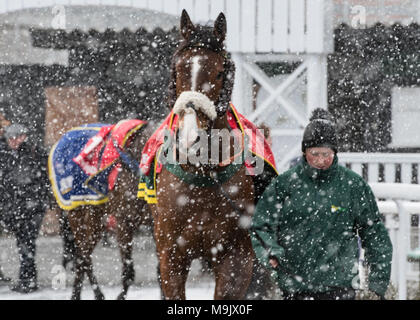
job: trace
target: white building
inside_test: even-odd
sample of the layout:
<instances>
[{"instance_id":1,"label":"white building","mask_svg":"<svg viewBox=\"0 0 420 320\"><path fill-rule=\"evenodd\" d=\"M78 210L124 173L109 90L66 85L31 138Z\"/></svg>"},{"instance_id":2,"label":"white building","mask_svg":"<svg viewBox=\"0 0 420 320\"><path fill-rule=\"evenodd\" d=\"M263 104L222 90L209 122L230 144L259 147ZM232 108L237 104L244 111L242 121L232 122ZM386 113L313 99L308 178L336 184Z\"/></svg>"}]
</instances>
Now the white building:
<instances>
[{"instance_id":1,"label":"white building","mask_svg":"<svg viewBox=\"0 0 420 320\"><path fill-rule=\"evenodd\" d=\"M279 171L286 169L290 160L300 154L300 144L303 128L307 125L309 112L317 107L327 108L327 55L333 52L333 29L343 22L357 28L364 28L379 22L390 25L396 22L407 24L420 21L420 1L416 0L20 0L1 0L0 5L0 64L57 64L67 65L68 54L65 50L55 51L31 47L29 27L71 30L75 28L104 30L108 27L117 30L125 28L136 30L141 26L152 29L157 26L168 30L178 24L181 10L186 9L194 22L204 22L215 19L221 10L226 14L228 26L227 37L227 48L233 55L237 68L233 104L251 120L258 124L264 123L272 128L273 146ZM386 179L395 180L396 165L401 167L401 182L410 184L413 166L420 168L420 160L418 155L403 156L395 154L386 156L380 154L350 154L342 157L351 164L355 171L362 173L362 164L369 164L368 182L377 182L379 165L383 165ZM289 63L295 66L291 73L270 77L261 68L261 62L274 62ZM397 280L397 270L401 290L405 291L405 264L406 260L405 251L400 251L404 253L398 256L398 268L393 267L393 279ZM407 243L398 221L392 218L386 220L395 244L398 239L400 245ZM410 124L420 121L418 102L407 107ZM405 101L407 90L395 90L396 108L401 108L401 101ZM408 131L399 131L401 126L396 125L395 137L401 141L412 134ZM255 100L255 81L261 87ZM409 213L419 213L419 207L415 206ZM398 192L393 195L386 198L398 199ZM407 292L400 292L400 297L405 298ZM388 208L390 203L384 203L381 208ZM396 209L392 208L388 213L390 217ZM416 93L408 91L408 95L418 94L418 87ZM408 119L402 116L403 123Z\"/></svg>"},{"instance_id":2,"label":"white building","mask_svg":"<svg viewBox=\"0 0 420 320\"><path fill-rule=\"evenodd\" d=\"M233 55L237 68L233 102L237 108L257 124L265 123L271 128L278 167L282 171L291 159L298 155L301 136L311 110L317 107L327 108L327 73L326 56L334 51L332 31L340 23L344 22L355 27L363 28L378 22L391 24L397 21L407 24L420 19L420 2L416 0L250 0L109 0L2 0L0 4L0 26L3 31L0 35L0 64L67 64L68 54L65 50L60 51L47 49L33 48L30 42L29 27L52 28L71 30L77 28L85 31L93 28L100 31L109 28L119 31L124 28L135 30L141 26L152 29L158 26L166 30L178 24L180 12L186 8L194 22L206 22L214 19L221 10L226 14L228 23L227 48ZM300 64L291 74L270 77L259 67L258 62L290 62ZM256 81L261 86L255 102L253 85Z\"/></svg>"}]
</instances>

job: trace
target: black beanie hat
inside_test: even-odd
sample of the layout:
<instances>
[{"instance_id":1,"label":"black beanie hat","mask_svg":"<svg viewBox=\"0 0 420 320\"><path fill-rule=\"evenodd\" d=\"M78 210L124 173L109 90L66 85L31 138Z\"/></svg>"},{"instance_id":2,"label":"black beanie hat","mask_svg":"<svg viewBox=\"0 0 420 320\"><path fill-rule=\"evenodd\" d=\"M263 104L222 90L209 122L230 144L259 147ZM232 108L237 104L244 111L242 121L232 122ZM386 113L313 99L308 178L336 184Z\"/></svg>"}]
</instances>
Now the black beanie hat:
<instances>
[{"instance_id":1,"label":"black beanie hat","mask_svg":"<svg viewBox=\"0 0 420 320\"><path fill-rule=\"evenodd\" d=\"M302 143L302 153L308 148L315 147L328 147L337 152L337 141L335 125L332 117L330 113L325 109L317 108L312 113L310 119L310 123L306 127L304 131Z\"/></svg>"}]
</instances>

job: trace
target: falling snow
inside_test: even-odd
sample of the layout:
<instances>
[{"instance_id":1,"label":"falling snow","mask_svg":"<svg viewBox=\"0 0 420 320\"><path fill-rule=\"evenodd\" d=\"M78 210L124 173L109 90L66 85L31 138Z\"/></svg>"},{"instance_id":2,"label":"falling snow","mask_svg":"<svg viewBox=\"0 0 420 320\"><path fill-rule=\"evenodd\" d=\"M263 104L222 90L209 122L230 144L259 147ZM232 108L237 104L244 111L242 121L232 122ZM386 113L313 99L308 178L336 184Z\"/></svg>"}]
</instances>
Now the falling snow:
<instances>
[{"instance_id":1,"label":"falling snow","mask_svg":"<svg viewBox=\"0 0 420 320\"><path fill-rule=\"evenodd\" d=\"M63 243L60 235L59 212L47 178L47 155L58 140L66 131L86 123L114 124L123 119L139 119L150 121L156 128L169 114L168 100L171 77L171 59L181 39L178 15L122 6L50 6L5 12L7 6L0 5L0 101L1 129L7 126L6 120L28 129L27 145L43 154L43 158L26 171L0 158L0 299L67 299L71 298L74 275L71 262L63 269ZM380 2L340 0L334 1L332 33L323 35L330 40L331 48L324 51L326 85L325 92L319 93L337 125L338 153L357 153L354 170L370 182L420 184L420 135L418 128L420 117L420 30L418 22L420 7L416 1L399 1L405 6ZM281 174L299 161L302 131L308 120L308 85L316 85L319 79L298 76L293 80L287 79L307 57L303 47L296 52L289 48L279 54L271 49L262 49L255 54L247 55L264 42L265 34L256 40L245 32L273 32L281 25L273 22L267 29L255 27L230 33L236 26L230 22L234 15L228 14L227 42L244 41L246 50L233 52L237 70L234 97L245 104L235 107L247 117L262 105L266 105L268 112L255 118L255 125L270 127L274 158ZM209 270L209 264L218 262L227 254L239 256L245 248L229 247L227 230L251 231L254 206L244 202L234 206L220 190L213 203L203 203L211 192L192 185L173 199L177 210L188 212L190 207L199 208L199 212L185 221L178 229L201 234L213 234L217 238L210 246L211 261L194 259L187 282L187 299L212 299L215 291L214 274ZM161 299L157 277L158 257L151 226L134 230L132 259L121 260L116 237L115 212L108 213L98 221L107 231L103 233L93 254L94 273L106 299L114 299L120 294L123 265L133 265L135 276L126 299ZM19 257L11 224L17 227L23 218L19 214L33 211L40 206L45 213L35 247L39 290L28 294L13 293L1 278L2 274L16 281L19 277ZM419 247L419 213L417 190L404 190L394 184L382 200L400 199L403 193L413 206L409 208L411 233L407 251ZM130 223L143 212L135 205L138 182L128 180L119 184L124 201L118 210L124 210ZM185 131L179 130L184 143L191 144L197 141L197 121L204 112L190 108ZM297 207L287 195L281 205L275 195L266 200L275 204L274 218L279 218L286 206L293 224L302 222L296 213ZM180 251L192 256L188 237L169 232L160 236L175 243L161 255ZM394 242L400 239L395 234L399 219L393 202L382 202L379 207L386 212L387 226ZM390 168L391 160L375 162L376 173L369 172L367 162L359 157L374 153L400 155L397 165ZM320 203L309 203L308 185L301 185L297 193L303 200L305 214L318 219L325 213L317 209ZM206 62L203 56L194 56L190 62L192 92L200 85L198 76ZM418 269L410 262L409 268L417 277L410 277L408 296L418 298L420 293L413 289L418 280ZM242 196L246 183L240 182L222 191L233 198ZM64 194L74 186L77 177L70 175L61 180L58 189ZM301 235L288 234L284 239L286 244L296 246L305 240ZM341 249L340 244L332 243L323 248L322 255L333 256ZM90 283L85 279L82 299L95 299ZM171 182L159 194L173 193L181 187L179 182ZM328 190L317 191L317 200L334 202ZM214 212L224 215L222 222L209 226ZM208 82L201 84L204 92L211 92L218 86ZM300 275L287 280L288 284L306 282ZM172 208L160 222L173 223ZM201 11L197 0L196 15L205 16L210 4ZM327 274L332 268L330 264L321 264L319 271ZM0 136L0 156L6 149L6 140ZM299 178L295 172L288 183L299 185ZM194 173L198 176L206 171L197 163ZM343 214L338 204L330 209L333 214ZM357 204L367 206L368 199L361 196ZM340 182L352 190L354 180ZM277 299L282 296L274 289L269 298ZM321 240L311 239L310 246L320 246ZM252 17L257 19L265 10L254 11ZM389 289L388 297L397 298L398 294ZM117 172L124 175L127 171L123 165ZM16 199L30 189L30 196ZM297 252L310 256L302 246ZM67 167L57 167L58 173L64 173ZM340 233L350 238L350 229ZM390 171L393 175L391 181L385 181ZM236 270L230 274L232 278L239 277ZM233 221L235 225L229 229L224 227ZM12 183L29 189L13 188ZM365 224L372 226L375 222L369 219ZM216 38L221 31L216 28L214 34ZM281 96L270 97L277 90ZM92 219L86 214L84 224ZM9 150L9 157L15 156L14 151ZM397 274L392 273L392 280L398 279Z\"/></svg>"}]
</instances>

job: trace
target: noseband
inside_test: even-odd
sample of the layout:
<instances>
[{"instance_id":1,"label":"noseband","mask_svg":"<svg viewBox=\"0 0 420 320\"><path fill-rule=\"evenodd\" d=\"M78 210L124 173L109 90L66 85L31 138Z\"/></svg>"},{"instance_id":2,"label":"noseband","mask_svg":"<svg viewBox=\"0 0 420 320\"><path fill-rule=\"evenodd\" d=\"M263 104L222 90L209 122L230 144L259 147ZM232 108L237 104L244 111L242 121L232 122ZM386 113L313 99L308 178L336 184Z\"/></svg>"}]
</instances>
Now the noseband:
<instances>
[{"instance_id":1,"label":"noseband","mask_svg":"<svg viewBox=\"0 0 420 320\"><path fill-rule=\"evenodd\" d=\"M219 94L219 98L217 102L216 109L217 117L222 117L227 111L230 100L230 94L225 94L224 90L226 90L225 88L230 82L234 83L233 82L234 63L231 61L230 54L224 50L224 48L219 46L215 48L214 44L202 42L197 42L191 43L180 47L173 57L178 57L182 53L189 50L200 49L204 49L209 50L217 54L223 58L224 71L223 72L223 85L221 90ZM229 80L229 74L232 77ZM231 86L233 87L233 83Z\"/></svg>"}]
</instances>

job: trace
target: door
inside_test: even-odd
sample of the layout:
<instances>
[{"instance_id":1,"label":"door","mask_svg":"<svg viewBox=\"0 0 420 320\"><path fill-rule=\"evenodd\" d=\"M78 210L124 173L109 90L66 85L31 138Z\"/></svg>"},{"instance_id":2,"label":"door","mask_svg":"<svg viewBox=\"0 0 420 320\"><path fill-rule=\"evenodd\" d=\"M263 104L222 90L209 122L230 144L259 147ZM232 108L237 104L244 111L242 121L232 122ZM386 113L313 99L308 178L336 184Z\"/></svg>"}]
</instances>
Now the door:
<instances>
[{"instance_id":1,"label":"door","mask_svg":"<svg viewBox=\"0 0 420 320\"><path fill-rule=\"evenodd\" d=\"M98 100L96 87L90 86L71 86L69 87L49 87L45 88L46 105L45 120L45 134L44 143L47 148L51 148L60 138L64 133L74 127L84 124L98 122ZM60 210L57 205L57 209L47 210L45 214L41 229L42 234L51 235L55 235L59 233L59 220Z\"/></svg>"}]
</instances>

